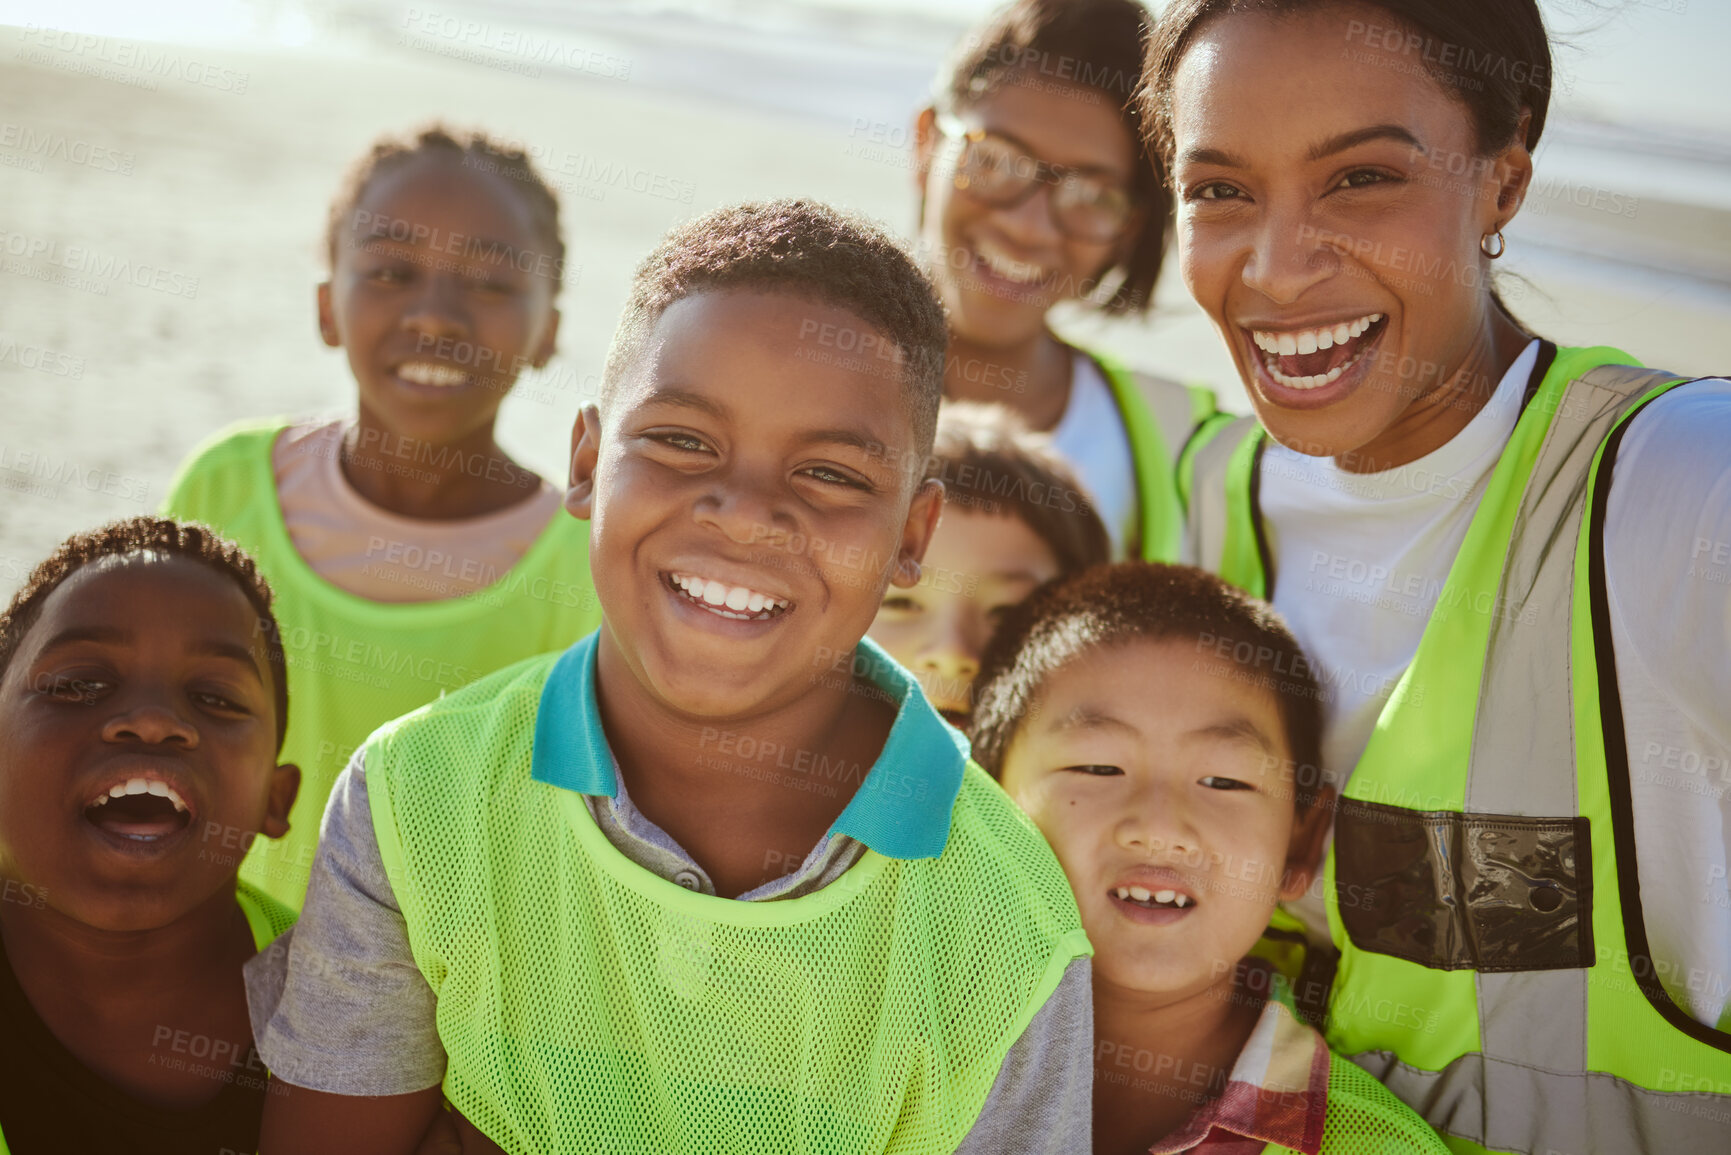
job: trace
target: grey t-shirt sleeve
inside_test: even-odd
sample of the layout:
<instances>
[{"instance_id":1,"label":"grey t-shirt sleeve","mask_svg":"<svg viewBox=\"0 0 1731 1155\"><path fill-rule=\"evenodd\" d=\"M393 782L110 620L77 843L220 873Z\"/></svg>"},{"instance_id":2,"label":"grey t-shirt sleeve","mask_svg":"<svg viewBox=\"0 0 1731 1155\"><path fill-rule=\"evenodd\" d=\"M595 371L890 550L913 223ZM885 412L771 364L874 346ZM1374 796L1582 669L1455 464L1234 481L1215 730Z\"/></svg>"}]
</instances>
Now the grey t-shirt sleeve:
<instances>
[{"instance_id":1,"label":"grey t-shirt sleeve","mask_svg":"<svg viewBox=\"0 0 1731 1155\"><path fill-rule=\"evenodd\" d=\"M407 926L388 880L373 826L364 772L364 752L359 750L337 780L324 815L304 908L295 926L246 965L244 974L256 1046L274 1076L301 1088L355 1096L399 1095L420 1091L442 1082L447 1060L435 1028L436 997L411 955Z\"/></svg>"},{"instance_id":2,"label":"grey t-shirt sleeve","mask_svg":"<svg viewBox=\"0 0 1731 1155\"><path fill-rule=\"evenodd\" d=\"M1070 1155L1091 1150L1094 1034L1090 958L1072 959L1055 990L1008 1053L979 1116L957 1150L957 1155Z\"/></svg>"}]
</instances>

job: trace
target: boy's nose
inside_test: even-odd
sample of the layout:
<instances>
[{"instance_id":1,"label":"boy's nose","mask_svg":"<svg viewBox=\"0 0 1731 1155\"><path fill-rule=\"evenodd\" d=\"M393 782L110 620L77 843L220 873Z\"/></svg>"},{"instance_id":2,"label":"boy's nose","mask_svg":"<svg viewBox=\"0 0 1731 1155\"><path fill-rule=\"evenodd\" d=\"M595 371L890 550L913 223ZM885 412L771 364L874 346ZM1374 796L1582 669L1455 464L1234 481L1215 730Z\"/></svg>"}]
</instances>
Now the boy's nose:
<instances>
[{"instance_id":1,"label":"boy's nose","mask_svg":"<svg viewBox=\"0 0 1731 1155\"><path fill-rule=\"evenodd\" d=\"M196 748L199 740L197 730L176 711L161 703L150 703L139 705L109 718L103 727L102 736L105 741L120 743L132 742L153 745L172 743L188 749Z\"/></svg>"},{"instance_id":2,"label":"boy's nose","mask_svg":"<svg viewBox=\"0 0 1731 1155\"><path fill-rule=\"evenodd\" d=\"M1121 812L1116 831L1119 846L1148 855L1157 861L1183 860L1201 852L1201 840L1179 791L1148 786L1134 792Z\"/></svg>"}]
</instances>

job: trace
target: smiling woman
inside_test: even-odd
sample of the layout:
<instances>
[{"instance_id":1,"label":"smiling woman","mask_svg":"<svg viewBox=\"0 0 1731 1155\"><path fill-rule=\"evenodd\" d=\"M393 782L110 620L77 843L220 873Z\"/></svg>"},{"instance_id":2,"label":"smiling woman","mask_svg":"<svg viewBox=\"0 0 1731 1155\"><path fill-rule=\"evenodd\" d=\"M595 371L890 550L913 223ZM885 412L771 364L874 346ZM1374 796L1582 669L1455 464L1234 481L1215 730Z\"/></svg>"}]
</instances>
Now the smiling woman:
<instances>
[{"instance_id":1,"label":"smiling woman","mask_svg":"<svg viewBox=\"0 0 1731 1155\"><path fill-rule=\"evenodd\" d=\"M1551 90L1549 43L1534 1L1179 0L1165 10L1151 40L1143 102L1150 142L1177 195L1177 241L1185 282L1226 341L1256 412L1198 450L1189 533L1199 561L1277 605L1311 655L1326 693L1323 762L1345 786L1329 860L1329 910L1297 908L1341 950L1329 1042L1378 1074L1462 1150L1677 1151L1722 1145L1725 1099L1679 1089L1731 1085L1729 904L1697 900L1723 888L1731 824L1678 778L1632 762L1684 750L1702 765L1731 756L1731 624L1704 544L1731 539L1731 384L1645 370L1616 348L1561 349L1525 330L1493 289L1490 272L1528 189ZM1428 1009L1424 1029L1391 1022L1377 1008L1404 1004Z\"/></svg>"}]
</instances>

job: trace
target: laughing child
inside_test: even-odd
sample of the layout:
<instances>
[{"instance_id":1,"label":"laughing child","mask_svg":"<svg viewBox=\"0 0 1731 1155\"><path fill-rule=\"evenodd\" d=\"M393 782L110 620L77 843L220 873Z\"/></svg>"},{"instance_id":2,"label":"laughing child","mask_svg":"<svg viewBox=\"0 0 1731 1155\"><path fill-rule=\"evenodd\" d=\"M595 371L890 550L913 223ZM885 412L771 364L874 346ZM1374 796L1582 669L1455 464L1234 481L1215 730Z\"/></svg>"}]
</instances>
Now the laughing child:
<instances>
[{"instance_id":1,"label":"laughing child","mask_svg":"<svg viewBox=\"0 0 1731 1155\"><path fill-rule=\"evenodd\" d=\"M1110 560L1107 531L1066 465L1048 449L1045 439L1029 433L1014 413L1000 406L964 402L943 406L925 475L943 481L946 497L941 520L923 561L921 581L914 587L888 589L870 632L872 639L917 676L928 698L949 721L965 730L972 700L971 689L982 653L1004 612L1045 582Z\"/></svg>"},{"instance_id":2,"label":"laughing child","mask_svg":"<svg viewBox=\"0 0 1731 1155\"><path fill-rule=\"evenodd\" d=\"M302 903L323 810L339 770L374 727L523 657L561 647L594 627L600 613L588 580L585 527L561 511L558 489L507 455L494 439L496 413L523 368L544 366L554 351L562 259L557 200L526 158L477 134L457 136L435 126L406 141L380 140L349 176L331 209L327 242L331 277L317 288L318 326L325 344L344 350L358 390L354 410L338 420L271 419L224 431L193 453L171 486L164 511L211 525L247 548L277 591L295 713L284 755L303 769L303 788L283 842L255 844L241 875L292 908Z\"/></svg>"},{"instance_id":3,"label":"laughing child","mask_svg":"<svg viewBox=\"0 0 1731 1155\"><path fill-rule=\"evenodd\" d=\"M568 509L588 521L602 627L562 653L524 661L379 730L337 783L300 925L247 972L261 1052L288 1090L266 1109L263 1153L404 1152L445 1095L485 1138L514 1155L552 1151L1073 1152L1088 1143L1091 1078L1087 948L1062 871L1033 826L976 766L906 672L864 637L887 583L912 588L941 506L941 484L922 478L941 392L944 316L921 272L880 229L820 205L784 200L717 210L674 229L639 268L609 358L599 407L584 407L575 424ZM886 356L836 359L837 334Z\"/></svg>"},{"instance_id":4,"label":"laughing child","mask_svg":"<svg viewBox=\"0 0 1731 1155\"><path fill-rule=\"evenodd\" d=\"M1224 1151L1441 1153L1447 1150L1421 1119L1366 1073L1328 1050L1320 1034L1298 1018L1285 979L1250 955L1278 902L1305 892L1320 856L1333 791L1292 768L1316 767L1321 725L1315 685L1293 637L1272 609L1198 569L1141 563L1099 568L1040 590L1009 615L983 661L973 729L975 755L1046 834L1073 886L1094 956L1095 1062L1094 1152L1098 1155Z\"/></svg>"},{"instance_id":5,"label":"laughing child","mask_svg":"<svg viewBox=\"0 0 1731 1155\"><path fill-rule=\"evenodd\" d=\"M278 764L287 716L286 681L268 588L245 553L202 528L138 517L72 537L34 571L0 618L0 1034L0 1146L16 1155L69 1152L174 1153L255 1150L266 1084L247 1014L241 966L292 921L292 912L236 877L242 849L258 834L281 838L299 781L295 766Z\"/></svg>"}]
</instances>

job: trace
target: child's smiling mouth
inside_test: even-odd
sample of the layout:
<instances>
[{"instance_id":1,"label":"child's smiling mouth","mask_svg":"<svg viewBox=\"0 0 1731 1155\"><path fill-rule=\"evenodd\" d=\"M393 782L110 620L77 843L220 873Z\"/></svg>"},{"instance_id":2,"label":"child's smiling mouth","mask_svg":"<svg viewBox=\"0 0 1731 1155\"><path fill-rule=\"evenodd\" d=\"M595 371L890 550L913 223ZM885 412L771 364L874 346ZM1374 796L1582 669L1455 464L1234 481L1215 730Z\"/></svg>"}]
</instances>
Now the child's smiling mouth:
<instances>
[{"instance_id":1,"label":"child's smiling mouth","mask_svg":"<svg viewBox=\"0 0 1731 1155\"><path fill-rule=\"evenodd\" d=\"M83 811L84 820L111 838L147 845L160 843L186 831L193 821L192 808L176 787L161 776L145 771L116 779L88 802Z\"/></svg>"},{"instance_id":2,"label":"child's smiling mouth","mask_svg":"<svg viewBox=\"0 0 1731 1155\"><path fill-rule=\"evenodd\" d=\"M720 617L737 621L767 621L786 615L793 607L792 601L743 586L726 584L717 580L690 573L675 572L664 575L664 580L671 589L693 604Z\"/></svg>"}]
</instances>

